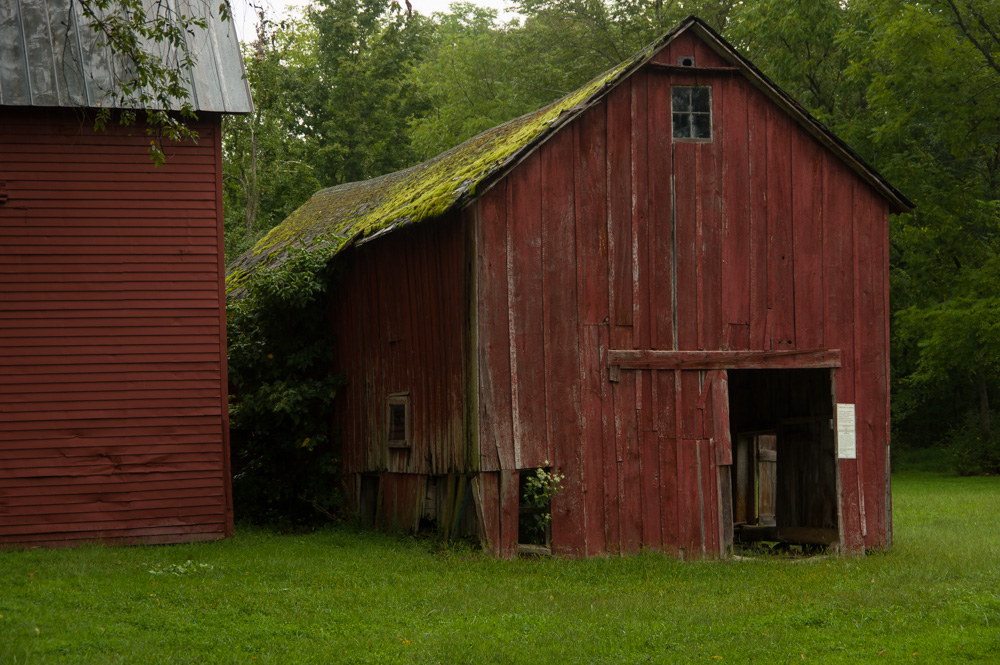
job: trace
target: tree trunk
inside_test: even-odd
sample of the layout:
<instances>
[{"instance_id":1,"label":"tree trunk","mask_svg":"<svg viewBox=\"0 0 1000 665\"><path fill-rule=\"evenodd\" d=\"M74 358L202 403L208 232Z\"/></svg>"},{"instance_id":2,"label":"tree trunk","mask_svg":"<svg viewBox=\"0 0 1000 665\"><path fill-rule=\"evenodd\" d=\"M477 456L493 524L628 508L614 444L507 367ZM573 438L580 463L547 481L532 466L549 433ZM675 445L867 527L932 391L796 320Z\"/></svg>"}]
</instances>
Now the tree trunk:
<instances>
[{"instance_id":1,"label":"tree trunk","mask_svg":"<svg viewBox=\"0 0 1000 665\"><path fill-rule=\"evenodd\" d=\"M257 138L254 126L251 123L250 128L251 137L249 185L246 200L246 228L247 238L251 235L254 222L255 222L259 207L260 195L258 184L257 159Z\"/></svg>"},{"instance_id":2,"label":"tree trunk","mask_svg":"<svg viewBox=\"0 0 1000 665\"><path fill-rule=\"evenodd\" d=\"M979 405L980 409L980 423L982 435L984 441L989 441L991 433L990 411L987 387L987 381L986 372L981 369L978 374Z\"/></svg>"}]
</instances>

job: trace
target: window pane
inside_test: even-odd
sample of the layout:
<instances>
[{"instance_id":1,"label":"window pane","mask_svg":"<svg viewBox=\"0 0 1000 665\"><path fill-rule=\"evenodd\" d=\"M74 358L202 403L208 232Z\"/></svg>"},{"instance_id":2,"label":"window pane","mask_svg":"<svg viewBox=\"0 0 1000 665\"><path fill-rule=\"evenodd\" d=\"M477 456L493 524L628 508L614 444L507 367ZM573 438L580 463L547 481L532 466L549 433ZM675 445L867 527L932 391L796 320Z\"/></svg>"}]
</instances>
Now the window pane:
<instances>
[{"instance_id":1,"label":"window pane","mask_svg":"<svg viewBox=\"0 0 1000 665\"><path fill-rule=\"evenodd\" d=\"M686 113L673 113L673 138L691 138L690 127L690 115Z\"/></svg>"},{"instance_id":2,"label":"window pane","mask_svg":"<svg viewBox=\"0 0 1000 665\"><path fill-rule=\"evenodd\" d=\"M672 87L672 110L675 112L686 111L690 111L690 104L691 88L687 87Z\"/></svg>"},{"instance_id":3,"label":"window pane","mask_svg":"<svg viewBox=\"0 0 1000 665\"><path fill-rule=\"evenodd\" d=\"M690 88L692 96L691 110L698 113L709 113L711 109L710 90L709 86L699 86L701 87Z\"/></svg>"},{"instance_id":4,"label":"window pane","mask_svg":"<svg viewBox=\"0 0 1000 665\"><path fill-rule=\"evenodd\" d=\"M711 118L710 114L695 113L697 114L691 114L691 138L707 139L711 138Z\"/></svg>"}]
</instances>

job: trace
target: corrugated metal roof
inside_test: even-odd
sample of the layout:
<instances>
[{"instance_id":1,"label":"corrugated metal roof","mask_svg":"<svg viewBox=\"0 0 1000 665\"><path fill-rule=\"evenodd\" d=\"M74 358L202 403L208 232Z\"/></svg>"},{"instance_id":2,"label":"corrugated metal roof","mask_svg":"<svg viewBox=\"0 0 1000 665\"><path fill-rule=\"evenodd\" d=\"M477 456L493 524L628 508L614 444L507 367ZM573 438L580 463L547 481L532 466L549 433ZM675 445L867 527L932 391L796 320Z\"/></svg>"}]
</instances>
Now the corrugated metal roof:
<instances>
[{"instance_id":1,"label":"corrugated metal roof","mask_svg":"<svg viewBox=\"0 0 1000 665\"><path fill-rule=\"evenodd\" d=\"M78 0L0 0L0 106L85 107L116 107L112 92L115 72L125 71L128 64L124 58L99 45L100 35L90 28ZM174 11L206 19L207 28L194 28L194 34L187 37L188 48L197 61L188 78L191 103L195 111L245 113L253 110L233 21L221 21L216 10L218 0L145 0L149 9L159 4ZM169 55L162 45L160 55Z\"/></svg>"}]
</instances>

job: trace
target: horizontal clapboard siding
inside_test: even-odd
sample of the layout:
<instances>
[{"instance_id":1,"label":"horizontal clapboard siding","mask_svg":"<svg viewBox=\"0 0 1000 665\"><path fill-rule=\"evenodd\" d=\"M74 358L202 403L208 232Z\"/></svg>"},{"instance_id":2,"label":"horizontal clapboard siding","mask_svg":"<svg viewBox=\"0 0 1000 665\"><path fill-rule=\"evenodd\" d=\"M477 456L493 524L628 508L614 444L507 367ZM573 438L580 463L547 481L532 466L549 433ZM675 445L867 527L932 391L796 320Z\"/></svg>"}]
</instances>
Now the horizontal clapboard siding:
<instances>
[{"instance_id":1,"label":"horizontal clapboard siding","mask_svg":"<svg viewBox=\"0 0 1000 665\"><path fill-rule=\"evenodd\" d=\"M56 545L89 540L172 542L218 538L231 531L225 375L224 313L221 294L220 148L218 119L198 122L199 143L167 146L168 162L160 168L150 162L145 129L114 126L95 134L91 120L74 112L0 111L0 187L8 196L0 205L0 543Z\"/></svg>"}]
</instances>

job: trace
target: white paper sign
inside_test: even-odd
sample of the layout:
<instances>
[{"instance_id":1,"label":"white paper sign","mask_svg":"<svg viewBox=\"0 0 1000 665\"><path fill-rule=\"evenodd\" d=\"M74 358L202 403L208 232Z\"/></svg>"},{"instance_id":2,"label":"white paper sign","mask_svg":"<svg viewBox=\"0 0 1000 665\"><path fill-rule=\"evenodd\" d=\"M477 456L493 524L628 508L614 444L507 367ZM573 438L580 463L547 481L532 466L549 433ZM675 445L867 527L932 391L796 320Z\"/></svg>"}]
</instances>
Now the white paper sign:
<instances>
[{"instance_id":1,"label":"white paper sign","mask_svg":"<svg viewBox=\"0 0 1000 665\"><path fill-rule=\"evenodd\" d=\"M856 417L855 404L845 404L837 403L837 425L838 457L842 459L856 459Z\"/></svg>"}]
</instances>

